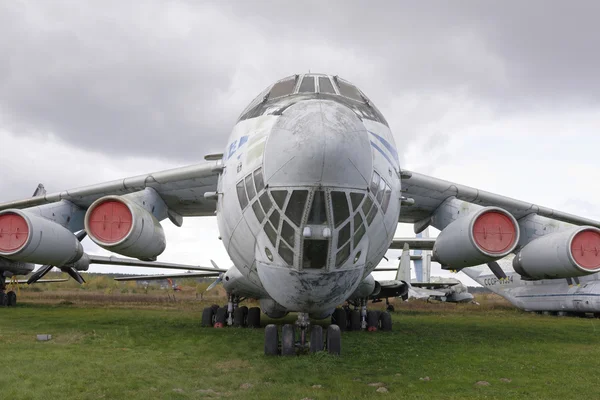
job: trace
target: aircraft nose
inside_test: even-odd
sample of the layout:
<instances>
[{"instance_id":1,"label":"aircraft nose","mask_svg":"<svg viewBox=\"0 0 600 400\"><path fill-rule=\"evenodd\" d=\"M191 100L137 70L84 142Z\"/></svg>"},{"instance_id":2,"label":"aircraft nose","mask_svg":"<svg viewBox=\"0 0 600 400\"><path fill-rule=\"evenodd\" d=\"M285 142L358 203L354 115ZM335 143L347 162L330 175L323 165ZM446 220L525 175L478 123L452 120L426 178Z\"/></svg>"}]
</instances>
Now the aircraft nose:
<instances>
[{"instance_id":1,"label":"aircraft nose","mask_svg":"<svg viewBox=\"0 0 600 400\"><path fill-rule=\"evenodd\" d=\"M287 108L273 128L266 145L264 156L264 169L266 182L270 187L279 186L321 186L357 188L366 188L369 184L372 168L372 160L368 132L360 119L353 111L341 104L325 100L309 100L299 102Z\"/></svg>"}]
</instances>

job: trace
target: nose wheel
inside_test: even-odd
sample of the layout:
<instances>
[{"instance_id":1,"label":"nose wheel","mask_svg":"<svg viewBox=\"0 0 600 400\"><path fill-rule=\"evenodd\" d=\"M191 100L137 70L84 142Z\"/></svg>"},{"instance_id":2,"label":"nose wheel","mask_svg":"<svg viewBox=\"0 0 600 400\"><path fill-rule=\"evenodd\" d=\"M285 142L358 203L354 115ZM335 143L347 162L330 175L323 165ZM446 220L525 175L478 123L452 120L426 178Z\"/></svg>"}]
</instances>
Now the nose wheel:
<instances>
[{"instance_id":1,"label":"nose wheel","mask_svg":"<svg viewBox=\"0 0 600 400\"><path fill-rule=\"evenodd\" d=\"M332 324L327 328L326 337L324 338L322 327L317 325L311 327L307 313L298 313L298 318L295 324L287 324L282 327L280 335L276 325L270 323L265 329L265 342L264 349L265 355L274 356L280 355L285 356L294 356L299 354L314 353L326 350L331 354L337 355L341 355L341 330L338 325Z\"/></svg>"}]
</instances>

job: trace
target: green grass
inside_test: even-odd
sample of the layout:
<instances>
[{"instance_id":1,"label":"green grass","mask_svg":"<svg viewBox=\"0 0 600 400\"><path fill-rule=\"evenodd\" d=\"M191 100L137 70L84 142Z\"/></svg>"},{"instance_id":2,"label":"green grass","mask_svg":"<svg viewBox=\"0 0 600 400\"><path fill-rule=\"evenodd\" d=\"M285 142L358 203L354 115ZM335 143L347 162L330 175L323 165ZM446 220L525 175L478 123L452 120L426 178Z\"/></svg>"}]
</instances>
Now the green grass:
<instances>
[{"instance_id":1,"label":"green grass","mask_svg":"<svg viewBox=\"0 0 600 400\"><path fill-rule=\"evenodd\" d=\"M426 399L499 398L600 398L600 379L596 373L600 368L600 321L592 319L545 317L515 311L454 307L452 311L434 304L425 310L410 310L394 314L394 331L390 333L347 332L343 334L343 353L341 357L318 354L288 358L263 356L263 330L199 328L199 311L185 308L164 310L111 308L99 305L82 308L77 306L22 304L14 308L0 309L0 350L3 362L0 371L1 399L183 399L200 398L287 399L421 398ZM37 342L35 334L53 334L50 342ZM377 394L376 387L367 384L382 382L389 392ZM490 386L476 386L477 381L488 381Z\"/></svg>"}]
</instances>

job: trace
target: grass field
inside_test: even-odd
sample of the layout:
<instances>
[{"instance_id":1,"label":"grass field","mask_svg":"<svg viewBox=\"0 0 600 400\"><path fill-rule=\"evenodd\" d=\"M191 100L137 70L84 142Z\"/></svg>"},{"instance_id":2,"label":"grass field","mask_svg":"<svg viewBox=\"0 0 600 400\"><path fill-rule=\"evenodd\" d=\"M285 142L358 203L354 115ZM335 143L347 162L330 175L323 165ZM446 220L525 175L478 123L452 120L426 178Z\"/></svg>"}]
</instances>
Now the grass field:
<instances>
[{"instance_id":1,"label":"grass field","mask_svg":"<svg viewBox=\"0 0 600 400\"><path fill-rule=\"evenodd\" d=\"M490 297L483 299L481 307L414 302L398 305L393 317L395 330L390 333L347 332L343 334L342 357L319 354L288 358L268 358L263 355L263 330L200 328L200 304L190 299L173 302L155 302L152 298L137 302L117 301L103 302L94 298L57 301L55 297L46 302L35 293L24 293L17 308L1 308L0 339L3 364L0 370L0 399L189 399L198 398L287 399L424 398L445 399L482 398L600 398L600 378L593 372L600 369L600 320L541 316L519 312ZM53 335L51 342L36 342L36 333ZM376 392L382 386L387 392Z\"/></svg>"}]
</instances>

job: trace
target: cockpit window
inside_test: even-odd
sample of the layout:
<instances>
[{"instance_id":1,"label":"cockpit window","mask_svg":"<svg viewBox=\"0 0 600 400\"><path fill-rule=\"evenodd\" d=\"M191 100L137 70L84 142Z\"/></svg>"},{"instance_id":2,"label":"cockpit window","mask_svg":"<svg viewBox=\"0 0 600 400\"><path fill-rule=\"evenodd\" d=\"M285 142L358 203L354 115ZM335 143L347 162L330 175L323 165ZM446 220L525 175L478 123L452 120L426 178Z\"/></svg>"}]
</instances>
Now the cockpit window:
<instances>
[{"instance_id":1,"label":"cockpit window","mask_svg":"<svg viewBox=\"0 0 600 400\"><path fill-rule=\"evenodd\" d=\"M314 76L305 75L303 79L298 91L298 93L307 93L305 92L314 93L315 91L315 83Z\"/></svg>"},{"instance_id":2,"label":"cockpit window","mask_svg":"<svg viewBox=\"0 0 600 400\"><path fill-rule=\"evenodd\" d=\"M338 84L339 91L341 95L361 102L365 102L362 96L356 87L338 78L336 80Z\"/></svg>"},{"instance_id":3,"label":"cockpit window","mask_svg":"<svg viewBox=\"0 0 600 400\"><path fill-rule=\"evenodd\" d=\"M295 76L283 80L276 83L271 89L269 93L269 98L274 98L292 94L294 90L296 83L296 78Z\"/></svg>"},{"instance_id":4,"label":"cockpit window","mask_svg":"<svg viewBox=\"0 0 600 400\"><path fill-rule=\"evenodd\" d=\"M264 181L262 173L262 168L258 168L254 173L254 180L256 188L257 193L261 191L264 187Z\"/></svg>"},{"instance_id":5,"label":"cockpit window","mask_svg":"<svg viewBox=\"0 0 600 400\"><path fill-rule=\"evenodd\" d=\"M326 93L335 94L335 91L333 86L329 78L327 77L319 77L319 92L322 93Z\"/></svg>"},{"instance_id":6,"label":"cockpit window","mask_svg":"<svg viewBox=\"0 0 600 400\"><path fill-rule=\"evenodd\" d=\"M327 222L326 210L325 195L323 191L315 191L313 200L309 216L308 223L318 225L323 224Z\"/></svg>"},{"instance_id":7,"label":"cockpit window","mask_svg":"<svg viewBox=\"0 0 600 400\"><path fill-rule=\"evenodd\" d=\"M239 202L242 210L248 205L248 200L244 184L244 180L241 180L241 181L237 183L236 188Z\"/></svg>"},{"instance_id":8,"label":"cockpit window","mask_svg":"<svg viewBox=\"0 0 600 400\"><path fill-rule=\"evenodd\" d=\"M376 172L374 172L372 176L372 180L370 186L370 190L374 197L375 196L376 196L378 190L380 178L379 174Z\"/></svg>"},{"instance_id":9,"label":"cockpit window","mask_svg":"<svg viewBox=\"0 0 600 400\"><path fill-rule=\"evenodd\" d=\"M332 191L331 194L333 210L334 223L336 228L344 222L350 215L349 210L346 194L343 192Z\"/></svg>"},{"instance_id":10,"label":"cockpit window","mask_svg":"<svg viewBox=\"0 0 600 400\"><path fill-rule=\"evenodd\" d=\"M256 196L256 193L255 188L252 181L252 175L248 175L245 179L246 190L250 201Z\"/></svg>"},{"instance_id":11,"label":"cockpit window","mask_svg":"<svg viewBox=\"0 0 600 400\"><path fill-rule=\"evenodd\" d=\"M293 191L287 206L285 214L296 226L300 226L301 221L303 216L306 202L308 194L308 190L297 190Z\"/></svg>"}]
</instances>

